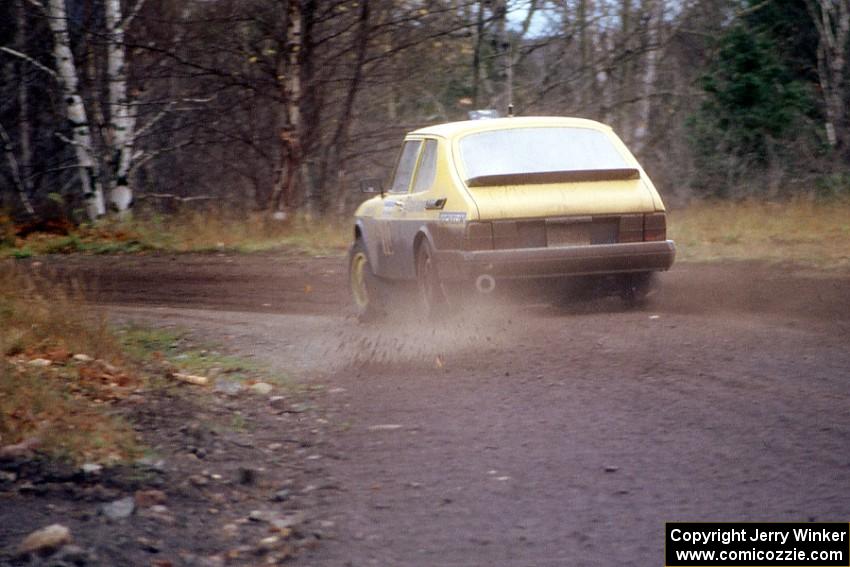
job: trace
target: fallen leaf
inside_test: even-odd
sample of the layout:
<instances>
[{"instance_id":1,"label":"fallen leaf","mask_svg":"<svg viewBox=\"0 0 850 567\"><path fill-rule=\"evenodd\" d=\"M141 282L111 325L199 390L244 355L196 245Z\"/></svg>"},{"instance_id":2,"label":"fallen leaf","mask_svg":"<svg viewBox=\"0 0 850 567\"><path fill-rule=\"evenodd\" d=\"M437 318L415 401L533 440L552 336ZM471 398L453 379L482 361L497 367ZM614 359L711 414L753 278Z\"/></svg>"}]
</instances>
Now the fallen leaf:
<instances>
[{"instance_id":1,"label":"fallen leaf","mask_svg":"<svg viewBox=\"0 0 850 567\"><path fill-rule=\"evenodd\" d=\"M178 380L188 383L201 386L209 384L209 379L203 376L193 375L181 373L173 373L172 376Z\"/></svg>"},{"instance_id":2,"label":"fallen leaf","mask_svg":"<svg viewBox=\"0 0 850 567\"><path fill-rule=\"evenodd\" d=\"M64 363L71 359L71 354L66 348L62 347L58 347L53 349L52 349L46 353L46 358L54 362L60 362Z\"/></svg>"}]
</instances>

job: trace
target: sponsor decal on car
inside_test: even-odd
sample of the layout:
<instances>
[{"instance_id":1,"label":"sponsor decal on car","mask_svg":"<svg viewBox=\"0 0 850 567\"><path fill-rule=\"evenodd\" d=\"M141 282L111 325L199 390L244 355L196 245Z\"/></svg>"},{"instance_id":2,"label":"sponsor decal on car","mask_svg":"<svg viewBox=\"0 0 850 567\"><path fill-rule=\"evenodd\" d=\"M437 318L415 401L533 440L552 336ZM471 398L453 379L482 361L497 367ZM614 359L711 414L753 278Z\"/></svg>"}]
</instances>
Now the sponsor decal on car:
<instances>
[{"instance_id":1,"label":"sponsor decal on car","mask_svg":"<svg viewBox=\"0 0 850 567\"><path fill-rule=\"evenodd\" d=\"M439 222L446 224L463 224L466 220L466 212L441 212L439 218Z\"/></svg>"}]
</instances>

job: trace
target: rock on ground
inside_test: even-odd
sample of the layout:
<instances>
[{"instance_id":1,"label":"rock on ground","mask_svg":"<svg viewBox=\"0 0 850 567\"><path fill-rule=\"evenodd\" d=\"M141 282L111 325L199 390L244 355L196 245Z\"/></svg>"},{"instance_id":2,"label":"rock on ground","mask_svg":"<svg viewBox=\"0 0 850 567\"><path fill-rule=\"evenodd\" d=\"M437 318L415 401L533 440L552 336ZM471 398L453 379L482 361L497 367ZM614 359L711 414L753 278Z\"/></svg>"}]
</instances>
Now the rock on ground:
<instances>
[{"instance_id":1,"label":"rock on ground","mask_svg":"<svg viewBox=\"0 0 850 567\"><path fill-rule=\"evenodd\" d=\"M71 542L71 533L68 527L58 524L54 524L30 533L21 543L18 548L18 552L23 555L39 552L51 551Z\"/></svg>"}]
</instances>

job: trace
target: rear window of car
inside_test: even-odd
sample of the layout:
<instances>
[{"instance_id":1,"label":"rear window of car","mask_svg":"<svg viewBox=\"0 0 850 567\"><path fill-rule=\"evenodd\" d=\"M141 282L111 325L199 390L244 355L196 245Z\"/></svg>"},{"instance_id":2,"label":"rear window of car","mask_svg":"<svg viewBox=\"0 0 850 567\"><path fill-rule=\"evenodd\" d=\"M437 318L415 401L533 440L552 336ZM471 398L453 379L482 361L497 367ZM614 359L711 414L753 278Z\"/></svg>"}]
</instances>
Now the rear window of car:
<instances>
[{"instance_id":1,"label":"rear window of car","mask_svg":"<svg viewBox=\"0 0 850 567\"><path fill-rule=\"evenodd\" d=\"M625 159L604 132L585 128L567 127L539 127L535 128L514 128L476 133L465 136L459 143L461 160L468 179L485 176L550 172L619 169L632 167Z\"/></svg>"}]
</instances>

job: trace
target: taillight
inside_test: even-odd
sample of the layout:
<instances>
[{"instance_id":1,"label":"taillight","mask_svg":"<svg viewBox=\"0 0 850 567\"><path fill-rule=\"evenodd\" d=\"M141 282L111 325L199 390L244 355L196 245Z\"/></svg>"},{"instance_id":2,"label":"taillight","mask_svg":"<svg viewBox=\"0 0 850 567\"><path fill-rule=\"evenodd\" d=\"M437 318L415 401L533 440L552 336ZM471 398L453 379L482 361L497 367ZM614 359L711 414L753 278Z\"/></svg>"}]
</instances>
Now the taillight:
<instances>
[{"instance_id":1,"label":"taillight","mask_svg":"<svg viewBox=\"0 0 850 567\"><path fill-rule=\"evenodd\" d=\"M464 242L464 250L493 250L493 235L492 224L488 222L469 222L466 227L466 232Z\"/></svg>"},{"instance_id":2,"label":"taillight","mask_svg":"<svg viewBox=\"0 0 850 567\"><path fill-rule=\"evenodd\" d=\"M644 215L644 241L662 241L666 240L666 213L654 213Z\"/></svg>"}]
</instances>

